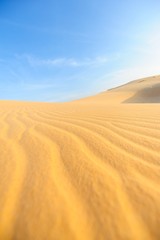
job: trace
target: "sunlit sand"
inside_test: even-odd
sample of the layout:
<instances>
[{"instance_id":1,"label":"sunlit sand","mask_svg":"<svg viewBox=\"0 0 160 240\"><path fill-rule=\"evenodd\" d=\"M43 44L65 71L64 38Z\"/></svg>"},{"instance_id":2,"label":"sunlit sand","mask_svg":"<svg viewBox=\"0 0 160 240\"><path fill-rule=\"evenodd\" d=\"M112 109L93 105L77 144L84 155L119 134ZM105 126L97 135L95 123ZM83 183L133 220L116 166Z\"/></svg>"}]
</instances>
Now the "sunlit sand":
<instances>
[{"instance_id":1,"label":"sunlit sand","mask_svg":"<svg viewBox=\"0 0 160 240\"><path fill-rule=\"evenodd\" d=\"M137 240L147 240L160 239L160 104L160 77L158 76L131 82L121 87L104 92L95 96L67 103L40 103L5 101L0 101L0 236L0 240Z\"/></svg>"}]
</instances>

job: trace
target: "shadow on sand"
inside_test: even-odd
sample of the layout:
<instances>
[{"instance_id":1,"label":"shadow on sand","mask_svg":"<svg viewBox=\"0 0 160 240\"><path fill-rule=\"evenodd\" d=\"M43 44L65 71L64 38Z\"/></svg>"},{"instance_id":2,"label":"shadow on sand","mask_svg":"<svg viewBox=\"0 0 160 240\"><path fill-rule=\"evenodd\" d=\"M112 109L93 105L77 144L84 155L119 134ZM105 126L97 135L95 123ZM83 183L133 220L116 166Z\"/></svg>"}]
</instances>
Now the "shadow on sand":
<instances>
[{"instance_id":1,"label":"shadow on sand","mask_svg":"<svg viewBox=\"0 0 160 240\"><path fill-rule=\"evenodd\" d=\"M156 84L150 87L147 87L139 91L131 97L124 101L123 103L160 103L160 83Z\"/></svg>"}]
</instances>

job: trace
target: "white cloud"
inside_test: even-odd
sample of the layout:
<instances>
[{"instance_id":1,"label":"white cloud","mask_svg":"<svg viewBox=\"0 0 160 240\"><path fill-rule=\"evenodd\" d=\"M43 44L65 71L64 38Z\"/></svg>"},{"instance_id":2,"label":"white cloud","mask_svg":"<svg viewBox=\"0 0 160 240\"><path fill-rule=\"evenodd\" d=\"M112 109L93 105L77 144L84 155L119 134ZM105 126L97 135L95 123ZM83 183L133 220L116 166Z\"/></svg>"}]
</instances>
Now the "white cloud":
<instances>
[{"instance_id":1,"label":"white cloud","mask_svg":"<svg viewBox=\"0 0 160 240\"><path fill-rule=\"evenodd\" d=\"M99 56L95 58L86 58L82 60L78 60L73 58L56 58L50 59L52 58L44 59L40 58L27 54L25 54L21 56L17 55L15 56L19 59L24 59L28 62L30 66L35 67L41 66L48 67L75 67L92 66L97 66L105 64L108 62L108 58L104 56Z\"/></svg>"}]
</instances>

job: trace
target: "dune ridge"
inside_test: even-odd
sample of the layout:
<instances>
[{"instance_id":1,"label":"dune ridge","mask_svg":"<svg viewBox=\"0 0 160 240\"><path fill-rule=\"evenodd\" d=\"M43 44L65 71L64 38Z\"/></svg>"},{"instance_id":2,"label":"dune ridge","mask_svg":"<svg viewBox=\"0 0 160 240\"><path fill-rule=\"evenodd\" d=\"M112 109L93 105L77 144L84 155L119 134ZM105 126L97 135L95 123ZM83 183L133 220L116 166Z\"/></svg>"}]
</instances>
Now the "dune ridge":
<instances>
[{"instance_id":1,"label":"dune ridge","mask_svg":"<svg viewBox=\"0 0 160 240\"><path fill-rule=\"evenodd\" d=\"M159 105L151 102L153 95L142 91L152 85L155 92L155 85L159 83L160 77L158 76L132 82L121 87L104 92L96 96L68 103L40 103L5 101L0 102L0 184L0 240L7 240L90 240L127 240L160 240L160 188L160 116ZM144 104L135 100L141 98L145 99ZM158 104L159 94L156 99ZM147 98L150 103L145 103Z\"/></svg>"}]
</instances>

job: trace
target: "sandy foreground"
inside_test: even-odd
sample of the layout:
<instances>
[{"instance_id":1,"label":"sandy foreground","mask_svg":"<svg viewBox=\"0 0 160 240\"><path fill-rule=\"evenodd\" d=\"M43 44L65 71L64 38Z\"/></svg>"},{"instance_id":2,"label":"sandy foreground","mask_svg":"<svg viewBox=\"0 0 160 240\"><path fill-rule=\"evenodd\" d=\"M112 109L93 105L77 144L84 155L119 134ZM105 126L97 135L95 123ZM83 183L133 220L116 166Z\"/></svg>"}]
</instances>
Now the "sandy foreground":
<instances>
[{"instance_id":1,"label":"sandy foreground","mask_svg":"<svg viewBox=\"0 0 160 240\"><path fill-rule=\"evenodd\" d=\"M1 101L0 106L0 240L122 240L147 240L160 239L160 104L160 76L139 80L96 96L68 103L40 103Z\"/></svg>"}]
</instances>

